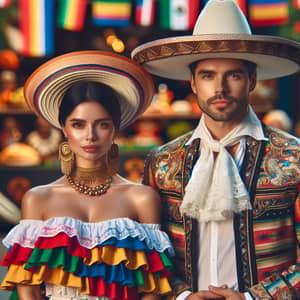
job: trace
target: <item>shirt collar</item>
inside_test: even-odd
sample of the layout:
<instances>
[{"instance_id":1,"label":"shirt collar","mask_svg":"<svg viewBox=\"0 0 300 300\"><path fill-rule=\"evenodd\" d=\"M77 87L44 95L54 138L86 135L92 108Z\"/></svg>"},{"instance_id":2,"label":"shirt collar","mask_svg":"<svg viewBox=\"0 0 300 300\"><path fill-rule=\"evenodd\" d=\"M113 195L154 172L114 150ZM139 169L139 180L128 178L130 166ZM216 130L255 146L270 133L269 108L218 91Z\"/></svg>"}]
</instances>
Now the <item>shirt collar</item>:
<instances>
[{"instance_id":1,"label":"shirt collar","mask_svg":"<svg viewBox=\"0 0 300 300\"><path fill-rule=\"evenodd\" d=\"M265 136L263 129L262 124L258 118L257 117L251 106L249 104L248 109L248 113L243 121L245 125L244 127L245 135L251 136L253 138L257 140L266 141L269 139ZM201 138L200 133L200 119L197 126L193 132L190 138L186 143L186 145L190 145L194 139Z\"/></svg>"}]
</instances>

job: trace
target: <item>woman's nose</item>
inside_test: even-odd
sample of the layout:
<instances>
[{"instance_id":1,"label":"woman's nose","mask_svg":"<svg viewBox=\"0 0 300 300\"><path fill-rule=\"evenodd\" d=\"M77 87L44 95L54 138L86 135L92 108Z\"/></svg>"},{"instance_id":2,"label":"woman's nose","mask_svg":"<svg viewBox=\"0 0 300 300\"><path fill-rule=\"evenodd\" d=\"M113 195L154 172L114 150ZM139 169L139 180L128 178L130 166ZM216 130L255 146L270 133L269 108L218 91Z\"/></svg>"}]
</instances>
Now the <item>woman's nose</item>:
<instances>
[{"instance_id":1,"label":"woman's nose","mask_svg":"<svg viewBox=\"0 0 300 300\"><path fill-rule=\"evenodd\" d=\"M88 141L95 141L97 139L97 135L95 130L93 126L89 126L87 129L87 133L86 138Z\"/></svg>"}]
</instances>

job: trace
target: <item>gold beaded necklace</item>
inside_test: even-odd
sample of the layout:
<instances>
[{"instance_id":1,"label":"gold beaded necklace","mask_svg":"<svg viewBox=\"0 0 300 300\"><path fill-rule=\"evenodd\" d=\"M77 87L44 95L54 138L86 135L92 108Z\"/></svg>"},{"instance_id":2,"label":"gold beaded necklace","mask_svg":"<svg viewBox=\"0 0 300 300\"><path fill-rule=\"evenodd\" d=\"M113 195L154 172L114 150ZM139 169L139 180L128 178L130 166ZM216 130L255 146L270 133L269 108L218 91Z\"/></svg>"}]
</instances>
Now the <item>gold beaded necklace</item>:
<instances>
[{"instance_id":1,"label":"gold beaded necklace","mask_svg":"<svg viewBox=\"0 0 300 300\"><path fill-rule=\"evenodd\" d=\"M80 193L91 196L96 196L105 194L111 185L112 179L111 175L110 177L106 179L105 183L92 187L79 183L74 182L74 181L70 175L67 175L66 177L71 187Z\"/></svg>"}]
</instances>

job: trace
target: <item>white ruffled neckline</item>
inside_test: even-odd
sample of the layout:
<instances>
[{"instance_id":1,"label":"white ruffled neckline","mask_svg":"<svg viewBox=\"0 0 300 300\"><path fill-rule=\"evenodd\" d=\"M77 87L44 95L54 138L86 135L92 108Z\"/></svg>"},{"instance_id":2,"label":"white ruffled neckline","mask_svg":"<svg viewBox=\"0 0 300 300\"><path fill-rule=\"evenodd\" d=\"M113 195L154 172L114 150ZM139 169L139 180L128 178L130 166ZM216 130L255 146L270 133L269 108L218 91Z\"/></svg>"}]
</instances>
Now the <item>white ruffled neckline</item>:
<instances>
[{"instance_id":1,"label":"white ruffled neckline","mask_svg":"<svg viewBox=\"0 0 300 300\"><path fill-rule=\"evenodd\" d=\"M139 222L126 217L113 218L113 219L106 220L94 222L87 222L71 217L66 216L64 217L52 217L46 220L28 219L23 219L19 221L19 224L34 223L52 223L57 222L57 223L61 222L65 222L67 220L71 220L77 223L81 223L90 226L97 226L102 224L120 221L123 222L138 223L136 224L152 227L155 229L160 229L161 225L160 224L146 223L139 223Z\"/></svg>"},{"instance_id":2,"label":"white ruffled neckline","mask_svg":"<svg viewBox=\"0 0 300 300\"><path fill-rule=\"evenodd\" d=\"M86 222L70 217L55 217L45 220L24 219L9 232L3 240L3 244L8 248L12 246L15 243L25 247L33 248L36 241L39 237L43 237L48 238L53 237L62 232L66 234L70 237L76 236L80 245L86 248L91 249L111 238L122 240L128 237L136 238L145 242L148 248L157 250L159 253L168 250L170 255L174 255L174 251L172 247L169 239L166 233L160 230L160 224L146 224L135 221L128 218L118 218L96 222Z\"/></svg>"}]
</instances>

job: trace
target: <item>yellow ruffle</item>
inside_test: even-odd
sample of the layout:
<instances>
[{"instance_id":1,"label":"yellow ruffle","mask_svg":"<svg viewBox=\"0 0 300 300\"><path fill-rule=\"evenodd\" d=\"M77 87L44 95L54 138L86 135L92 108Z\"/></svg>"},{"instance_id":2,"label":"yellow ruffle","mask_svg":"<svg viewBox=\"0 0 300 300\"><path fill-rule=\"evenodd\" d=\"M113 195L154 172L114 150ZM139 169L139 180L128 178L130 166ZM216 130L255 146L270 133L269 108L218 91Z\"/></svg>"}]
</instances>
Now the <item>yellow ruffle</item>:
<instances>
[{"instance_id":1,"label":"yellow ruffle","mask_svg":"<svg viewBox=\"0 0 300 300\"><path fill-rule=\"evenodd\" d=\"M104 263L110 265L117 265L123 262L128 269L135 270L144 265L147 270L148 266L147 258L145 252L141 250L135 251L131 249L120 248L116 248L111 245L107 245L109 246L104 246L100 248L93 248L90 252L90 257L84 258L84 264L91 265L95 263Z\"/></svg>"},{"instance_id":2,"label":"yellow ruffle","mask_svg":"<svg viewBox=\"0 0 300 300\"><path fill-rule=\"evenodd\" d=\"M40 285L43 282L34 278L33 277L33 273L29 271L24 269L24 265L11 265L8 270L1 284L1 289L10 290L14 288L16 284Z\"/></svg>"},{"instance_id":3,"label":"yellow ruffle","mask_svg":"<svg viewBox=\"0 0 300 300\"><path fill-rule=\"evenodd\" d=\"M12 290L15 286L17 284L39 285L43 282L51 283L55 285L60 285L65 286L74 287L78 288L80 292L86 294L90 294L90 289L88 279L87 277L80 277L76 276L72 273L66 272L60 267L55 269L51 268L46 265L43 265L34 273L24 269L24 265L11 265L8 270L6 275L2 282L1 289ZM144 281L144 285L138 287L138 292L150 292L159 294L163 294L167 293L171 291L171 287L167 278L164 277L162 278L154 276L152 273L144 273L143 276Z\"/></svg>"},{"instance_id":4,"label":"yellow ruffle","mask_svg":"<svg viewBox=\"0 0 300 300\"><path fill-rule=\"evenodd\" d=\"M53 283L51 284L66 286L79 288L81 293L89 294L90 290L89 289L88 279L84 276L83 278L76 276L72 273L65 272L61 267L53 269L43 264L35 273L33 273L25 269L24 268L25 264L21 265L12 265L10 266L6 275L2 282L1 287L3 289L11 290L17 284L39 285L43 282Z\"/></svg>"},{"instance_id":5,"label":"yellow ruffle","mask_svg":"<svg viewBox=\"0 0 300 300\"><path fill-rule=\"evenodd\" d=\"M169 283L169 280L165 277L162 278L154 276L152 273L147 274L145 273L143 274L144 280L144 285L138 287L138 292L152 293L161 294L165 294L171 292L171 287Z\"/></svg>"}]
</instances>

